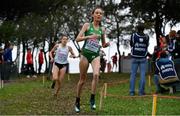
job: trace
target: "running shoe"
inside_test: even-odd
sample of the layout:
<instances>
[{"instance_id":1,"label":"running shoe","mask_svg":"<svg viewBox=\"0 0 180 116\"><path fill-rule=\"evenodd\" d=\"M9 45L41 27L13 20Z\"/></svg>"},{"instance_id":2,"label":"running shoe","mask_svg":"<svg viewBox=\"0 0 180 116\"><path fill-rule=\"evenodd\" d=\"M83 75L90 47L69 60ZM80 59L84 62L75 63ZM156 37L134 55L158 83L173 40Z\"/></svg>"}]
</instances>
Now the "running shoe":
<instances>
[{"instance_id":1,"label":"running shoe","mask_svg":"<svg viewBox=\"0 0 180 116\"><path fill-rule=\"evenodd\" d=\"M96 109L95 100L91 99L90 102L90 106L92 110L95 110Z\"/></svg>"},{"instance_id":2,"label":"running shoe","mask_svg":"<svg viewBox=\"0 0 180 116\"><path fill-rule=\"evenodd\" d=\"M75 103L75 112L78 113L80 112L80 103Z\"/></svg>"}]
</instances>

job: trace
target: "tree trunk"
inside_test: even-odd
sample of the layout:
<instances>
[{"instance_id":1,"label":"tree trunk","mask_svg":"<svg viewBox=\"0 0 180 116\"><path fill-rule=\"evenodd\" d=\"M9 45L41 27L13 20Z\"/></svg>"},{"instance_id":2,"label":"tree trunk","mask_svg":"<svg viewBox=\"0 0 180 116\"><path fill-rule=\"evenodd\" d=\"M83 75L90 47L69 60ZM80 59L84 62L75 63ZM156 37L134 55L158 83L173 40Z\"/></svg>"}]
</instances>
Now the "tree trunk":
<instances>
[{"instance_id":1,"label":"tree trunk","mask_svg":"<svg viewBox=\"0 0 180 116\"><path fill-rule=\"evenodd\" d=\"M54 46L54 42L53 37L54 36L50 35L49 40L50 44L49 42L49 46L48 51L44 51L45 60L46 65L45 72L45 73L49 73L49 70L51 73L50 69L50 57L48 54L49 60L49 61L47 61L46 52L47 54L50 50L51 52L51 50ZM47 76L47 80L50 80L50 76ZM45 40L44 42L43 45L44 43L43 50L44 50L45 44Z\"/></svg>"},{"instance_id":2,"label":"tree trunk","mask_svg":"<svg viewBox=\"0 0 180 116\"><path fill-rule=\"evenodd\" d=\"M17 45L17 50L16 57L14 61L15 62L17 62L18 58L19 60L20 50L20 44ZM18 61L18 63L19 63L19 62Z\"/></svg>"},{"instance_id":3,"label":"tree trunk","mask_svg":"<svg viewBox=\"0 0 180 116\"><path fill-rule=\"evenodd\" d=\"M156 14L155 23L155 28L156 38L157 46L159 46L160 42L159 44L159 39L160 35L162 35L161 29L162 25L162 18L161 20L158 12L157 10Z\"/></svg>"},{"instance_id":4,"label":"tree trunk","mask_svg":"<svg viewBox=\"0 0 180 116\"><path fill-rule=\"evenodd\" d=\"M120 37L119 39L120 35L119 26L118 20L115 16L115 19L117 24L116 28L117 26L117 49L119 57L118 64L118 72L121 73L121 58L120 45Z\"/></svg>"},{"instance_id":5,"label":"tree trunk","mask_svg":"<svg viewBox=\"0 0 180 116\"><path fill-rule=\"evenodd\" d=\"M35 60L35 66L34 64L35 70L34 70L37 74L38 70L38 63L37 59L38 55L38 47L37 49L34 60ZM34 50L35 50L35 49L34 48Z\"/></svg>"},{"instance_id":6,"label":"tree trunk","mask_svg":"<svg viewBox=\"0 0 180 116\"><path fill-rule=\"evenodd\" d=\"M50 64L48 64L46 55L47 51L45 51L45 39L43 42L43 48L44 54L45 66L45 72L43 73L47 73L49 69L48 66Z\"/></svg>"},{"instance_id":7,"label":"tree trunk","mask_svg":"<svg viewBox=\"0 0 180 116\"><path fill-rule=\"evenodd\" d=\"M23 51L22 49L23 54L22 52L22 59L21 70L22 72L23 67L24 69L25 59L26 47L25 43L26 45L25 41L22 41L22 45L23 49L22 47Z\"/></svg>"},{"instance_id":8,"label":"tree trunk","mask_svg":"<svg viewBox=\"0 0 180 116\"><path fill-rule=\"evenodd\" d=\"M17 55L14 61L15 62L17 66L18 72L19 74L20 61L20 44L18 44L17 47Z\"/></svg>"}]
</instances>

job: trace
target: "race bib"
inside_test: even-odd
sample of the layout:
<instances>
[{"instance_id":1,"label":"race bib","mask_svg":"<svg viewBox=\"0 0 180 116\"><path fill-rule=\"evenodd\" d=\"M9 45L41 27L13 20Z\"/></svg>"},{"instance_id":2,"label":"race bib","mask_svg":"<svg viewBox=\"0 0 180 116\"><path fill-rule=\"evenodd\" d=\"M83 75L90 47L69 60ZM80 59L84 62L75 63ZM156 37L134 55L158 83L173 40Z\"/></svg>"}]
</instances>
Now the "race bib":
<instances>
[{"instance_id":1,"label":"race bib","mask_svg":"<svg viewBox=\"0 0 180 116\"><path fill-rule=\"evenodd\" d=\"M96 39L88 39L85 46L85 49L89 50L93 52L97 52L96 53L99 51L99 41Z\"/></svg>"},{"instance_id":2,"label":"race bib","mask_svg":"<svg viewBox=\"0 0 180 116\"><path fill-rule=\"evenodd\" d=\"M67 54L60 52L58 52L58 58L57 56L58 60L58 61L62 62L66 62L67 60Z\"/></svg>"}]
</instances>

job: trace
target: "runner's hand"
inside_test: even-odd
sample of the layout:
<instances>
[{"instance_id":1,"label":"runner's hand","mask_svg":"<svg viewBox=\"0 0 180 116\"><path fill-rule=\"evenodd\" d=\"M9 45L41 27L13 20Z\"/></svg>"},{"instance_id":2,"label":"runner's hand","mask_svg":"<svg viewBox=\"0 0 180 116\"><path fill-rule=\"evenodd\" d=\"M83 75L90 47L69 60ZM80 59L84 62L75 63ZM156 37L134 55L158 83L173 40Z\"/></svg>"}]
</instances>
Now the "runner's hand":
<instances>
[{"instance_id":1,"label":"runner's hand","mask_svg":"<svg viewBox=\"0 0 180 116\"><path fill-rule=\"evenodd\" d=\"M77 56L73 55L68 56L71 58L77 58Z\"/></svg>"},{"instance_id":2,"label":"runner's hand","mask_svg":"<svg viewBox=\"0 0 180 116\"><path fill-rule=\"evenodd\" d=\"M50 60L50 62L54 62L54 58Z\"/></svg>"}]
</instances>

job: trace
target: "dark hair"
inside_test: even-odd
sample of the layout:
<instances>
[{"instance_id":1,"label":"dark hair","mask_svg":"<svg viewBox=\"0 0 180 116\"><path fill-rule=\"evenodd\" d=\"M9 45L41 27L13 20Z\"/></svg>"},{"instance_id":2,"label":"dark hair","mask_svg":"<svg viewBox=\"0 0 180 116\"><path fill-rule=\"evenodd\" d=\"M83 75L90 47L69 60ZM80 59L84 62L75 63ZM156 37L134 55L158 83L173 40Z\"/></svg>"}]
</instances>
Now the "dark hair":
<instances>
[{"instance_id":1,"label":"dark hair","mask_svg":"<svg viewBox=\"0 0 180 116\"><path fill-rule=\"evenodd\" d=\"M97 6L93 9L92 13L93 15L96 9L101 9L103 11L102 7L98 6Z\"/></svg>"},{"instance_id":2,"label":"dark hair","mask_svg":"<svg viewBox=\"0 0 180 116\"><path fill-rule=\"evenodd\" d=\"M67 37L67 38L69 37L65 34L61 34L61 36L59 36L59 37L60 42L59 40L60 44L63 37Z\"/></svg>"},{"instance_id":3,"label":"dark hair","mask_svg":"<svg viewBox=\"0 0 180 116\"><path fill-rule=\"evenodd\" d=\"M169 37L172 38L176 36L176 31L175 30L171 30L169 33Z\"/></svg>"},{"instance_id":4,"label":"dark hair","mask_svg":"<svg viewBox=\"0 0 180 116\"><path fill-rule=\"evenodd\" d=\"M6 43L5 41L5 44L4 49L9 48L11 44L8 40Z\"/></svg>"},{"instance_id":5,"label":"dark hair","mask_svg":"<svg viewBox=\"0 0 180 116\"><path fill-rule=\"evenodd\" d=\"M168 56L166 52L164 50L162 53L161 51L160 57L162 58L166 58Z\"/></svg>"},{"instance_id":6,"label":"dark hair","mask_svg":"<svg viewBox=\"0 0 180 116\"><path fill-rule=\"evenodd\" d=\"M95 14L94 13L96 9L101 9L103 11L102 7L98 6L97 6L93 9L91 14ZM92 23L93 21L93 17L91 21ZM99 25L102 26L101 23L101 21Z\"/></svg>"},{"instance_id":7,"label":"dark hair","mask_svg":"<svg viewBox=\"0 0 180 116\"><path fill-rule=\"evenodd\" d=\"M168 44L170 40L169 39L169 35L166 35L165 37L167 44Z\"/></svg>"},{"instance_id":8,"label":"dark hair","mask_svg":"<svg viewBox=\"0 0 180 116\"><path fill-rule=\"evenodd\" d=\"M144 24L140 23L139 23L136 28L137 28L138 32L140 32L144 31L144 27L145 29Z\"/></svg>"},{"instance_id":9,"label":"dark hair","mask_svg":"<svg viewBox=\"0 0 180 116\"><path fill-rule=\"evenodd\" d=\"M65 34L61 34L59 37L59 39L62 39L64 37L69 37Z\"/></svg>"},{"instance_id":10,"label":"dark hair","mask_svg":"<svg viewBox=\"0 0 180 116\"><path fill-rule=\"evenodd\" d=\"M179 31L178 29L177 34L180 34L180 30Z\"/></svg>"}]
</instances>

